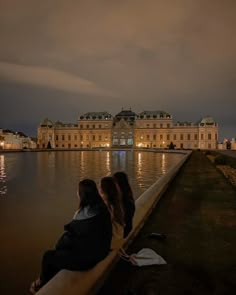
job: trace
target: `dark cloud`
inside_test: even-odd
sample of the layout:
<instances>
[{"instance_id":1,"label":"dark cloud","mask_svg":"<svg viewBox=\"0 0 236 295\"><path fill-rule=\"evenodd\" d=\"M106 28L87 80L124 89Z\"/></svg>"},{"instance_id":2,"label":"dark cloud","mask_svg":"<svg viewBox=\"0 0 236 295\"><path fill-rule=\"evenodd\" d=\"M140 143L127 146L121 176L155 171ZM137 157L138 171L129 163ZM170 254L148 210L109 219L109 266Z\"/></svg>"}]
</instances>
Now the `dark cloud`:
<instances>
[{"instance_id":1,"label":"dark cloud","mask_svg":"<svg viewBox=\"0 0 236 295\"><path fill-rule=\"evenodd\" d=\"M221 137L236 137L235 95L236 89L236 54L236 21L235 16L236 2L232 0L178 0L129 0L113 1L102 0L98 1L52 0L45 1L19 0L8 1L0 0L0 36L1 40L0 53L0 89L1 103L6 109L0 120L0 124L10 124L14 120L20 121L28 117L26 125L35 126L35 120L45 116L53 117L57 114L66 119L73 121L76 112L92 110L107 110L114 114L124 107L140 111L147 109L161 109L171 112L176 120L196 121L206 115L213 116L219 122ZM24 113L23 108L26 101L36 107L34 114ZM21 101L22 111L12 110L11 105Z\"/></svg>"}]
</instances>

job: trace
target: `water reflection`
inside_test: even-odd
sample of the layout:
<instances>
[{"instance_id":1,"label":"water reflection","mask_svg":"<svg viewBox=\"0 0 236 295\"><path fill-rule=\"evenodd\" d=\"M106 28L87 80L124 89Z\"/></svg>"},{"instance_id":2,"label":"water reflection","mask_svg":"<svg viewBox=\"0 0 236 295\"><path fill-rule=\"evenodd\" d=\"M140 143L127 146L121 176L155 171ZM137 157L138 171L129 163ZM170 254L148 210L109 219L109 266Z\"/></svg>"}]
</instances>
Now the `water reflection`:
<instances>
[{"instance_id":1,"label":"water reflection","mask_svg":"<svg viewBox=\"0 0 236 295\"><path fill-rule=\"evenodd\" d=\"M50 197L53 193L54 192L54 188L53 188L56 184L56 161L55 157L56 157L55 153L51 152L47 152L43 153L40 153L42 154L37 153L37 181L39 186L39 190Z\"/></svg>"},{"instance_id":2,"label":"water reflection","mask_svg":"<svg viewBox=\"0 0 236 295\"><path fill-rule=\"evenodd\" d=\"M137 179L142 179L142 169L143 171L142 166L142 153L140 152L138 153L137 168ZM139 186L142 187L142 185L139 181Z\"/></svg>"},{"instance_id":3,"label":"water reflection","mask_svg":"<svg viewBox=\"0 0 236 295\"><path fill-rule=\"evenodd\" d=\"M166 155L164 153L162 154L161 169L162 173L165 174L166 172L166 163L167 165L166 160Z\"/></svg>"},{"instance_id":4,"label":"water reflection","mask_svg":"<svg viewBox=\"0 0 236 295\"><path fill-rule=\"evenodd\" d=\"M106 168L108 172L109 175L111 173L111 169L110 156L110 152L106 152Z\"/></svg>"},{"instance_id":5,"label":"water reflection","mask_svg":"<svg viewBox=\"0 0 236 295\"><path fill-rule=\"evenodd\" d=\"M170 168L172 164L174 164L172 155L168 154L160 153L153 153L138 152L135 161L136 163L135 167L134 174L136 174L137 179L137 183L140 188L143 192L147 187L147 183L151 184L151 182L152 184L154 179L156 180L166 173L169 168ZM179 157L177 156L176 160Z\"/></svg>"},{"instance_id":6,"label":"water reflection","mask_svg":"<svg viewBox=\"0 0 236 295\"><path fill-rule=\"evenodd\" d=\"M5 160L4 155L0 155L0 197L5 196L7 192L6 177Z\"/></svg>"},{"instance_id":7,"label":"water reflection","mask_svg":"<svg viewBox=\"0 0 236 295\"><path fill-rule=\"evenodd\" d=\"M141 172L142 168L142 154L140 151L138 154L138 171Z\"/></svg>"},{"instance_id":8,"label":"water reflection","mask_svg":"<svg viewBox=\"0 0 236 295\"><path fill-rule=\"evenodd\" d=\"M80 158L80 165L81 171L83 174L85 165L84 160L84 152L82 151L80 156L81 160Z\"/></svg>"}]
</instances>

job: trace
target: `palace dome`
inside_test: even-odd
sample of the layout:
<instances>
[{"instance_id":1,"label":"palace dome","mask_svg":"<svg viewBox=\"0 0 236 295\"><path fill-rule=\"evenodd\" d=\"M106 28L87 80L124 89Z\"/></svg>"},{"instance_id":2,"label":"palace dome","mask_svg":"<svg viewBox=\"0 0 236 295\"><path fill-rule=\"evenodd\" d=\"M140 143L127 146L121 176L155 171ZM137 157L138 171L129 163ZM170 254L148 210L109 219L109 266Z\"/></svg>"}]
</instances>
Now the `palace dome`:
<instances>
[{"instance_id":1,"label":"palace dome","mask_svg":"<svg viewBox=\"0 0 236 295\"><path fill-rule=\"evenodd\" d=\"M127 120L128 119L132 119L132 120L136 118L137 114L130 110L125 110L121 109L123 110L116 115L114 116L118 119L122 119L122 118Z\"/></svg>"},{"instance_id":2,"label":"palace dome","mask_svg":"<svg viewBox=\"0 0 236 295\"><path fill-rule=\"evenodd\" d=\"M47 118L46 117L40 125L42 127L52 127L53 126L53 122Z\"/></svg>"}]
</instances>

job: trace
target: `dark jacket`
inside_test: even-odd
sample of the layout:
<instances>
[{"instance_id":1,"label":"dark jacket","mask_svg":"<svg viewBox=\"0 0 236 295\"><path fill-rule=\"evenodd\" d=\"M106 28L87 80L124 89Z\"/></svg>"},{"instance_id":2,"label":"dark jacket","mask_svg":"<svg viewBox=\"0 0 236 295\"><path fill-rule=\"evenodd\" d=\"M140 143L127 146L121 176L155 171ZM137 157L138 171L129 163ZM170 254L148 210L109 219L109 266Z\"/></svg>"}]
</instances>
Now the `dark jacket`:
<instances>
[{"instance_id":1,"label":"dark jacket","mask_svg":"<svg viewBox=\"0 0 236 295\"><path fill-rule=\"evenodd\" d=\"M49 250L44 253L42 261L42 265L40 277L40 284L41 288L45 284L57 273L62 269L75 270L86 270L94 266L108 255L111 246L112 232L112 226L110 213L104 203L100 203L96 208L91 208L92 214L85 217L72 220L70 223L64 226L65 231L57 243L54 250Z\"/></svg>"},{"instance_id":2,"label":"dark jacket","mask_svg":"<svg viewBox=\"0 0 236 295\"><path fill-rule=\"evenodd\" d=\"M95 210L95 215L86 219L79 220L72 220L68 225L67 223L64 227L65 232L58 241L55 247L57 251L63 251L68 258L68 261L72 261L71 265L71 269L76 269L80 270L85 269L92 267L101 260L105 258L109 253L112 236L112 227L110 214L107 208L104 204L100 204ZM68 269L70 269L70 265L68 265Z\"/></svg>"}]
</instances>

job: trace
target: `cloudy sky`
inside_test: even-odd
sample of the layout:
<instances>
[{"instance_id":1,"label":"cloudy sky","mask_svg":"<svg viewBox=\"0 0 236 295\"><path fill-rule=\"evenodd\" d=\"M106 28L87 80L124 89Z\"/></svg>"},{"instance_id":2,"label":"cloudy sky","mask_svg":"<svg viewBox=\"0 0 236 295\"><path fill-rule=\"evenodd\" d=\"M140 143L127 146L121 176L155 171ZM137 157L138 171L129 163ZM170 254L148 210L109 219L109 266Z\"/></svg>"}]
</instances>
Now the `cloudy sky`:
<instances>
[{"instance_id":1,"label":"cloudy sky","mask_svg":"<svg viewBox=\"0 0 236 295\"><path fill-rule=\"evenodd\" d=\"M42 1L34 0L0 0L0 128L7 128L24 132L30 135L36 135L37 126L45 117L66 122L76 122L78 116L88 111L107 111L114 115L124 108L130 108L137 113L146 110L163 110L172 114L175 121L190 121L195 122L206 116L212 116L219 124L220 139L236 137L236 0L53 0Z\"/></svg>"}]
</instances>

